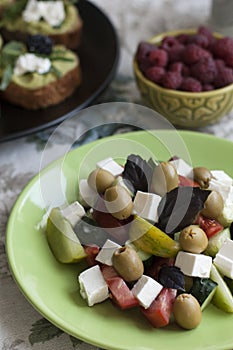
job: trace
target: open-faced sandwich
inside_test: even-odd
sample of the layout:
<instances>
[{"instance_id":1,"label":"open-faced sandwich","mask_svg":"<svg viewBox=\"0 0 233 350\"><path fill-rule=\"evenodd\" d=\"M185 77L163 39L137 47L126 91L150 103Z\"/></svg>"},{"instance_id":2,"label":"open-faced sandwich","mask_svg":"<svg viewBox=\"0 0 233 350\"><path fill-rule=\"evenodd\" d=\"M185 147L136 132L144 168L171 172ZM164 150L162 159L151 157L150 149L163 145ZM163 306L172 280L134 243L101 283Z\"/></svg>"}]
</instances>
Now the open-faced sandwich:
<instances>
[{"instance_id":1,"label":"open-faced sandwich","mask_svg":"<svg viewBox=\"0 0 233 350\"><path fill-rule=\"evenodd\" d=\"M0 97L12 103L23 107L27 109L34 109L45 108L59 103L71 95L81 82L81 71L79 58L74 52L69 50L64 45L52 45L52 41L49 37L38 35L29 36L26 44L18 41L11 41L2 46L0 54Z\"/></svg>"},{"instance_id":2,"label":"open-faced sandwich","mask_svg":"<svg viewBox=\"0 0 233 350\"><path fill-rule=\"evenodd\" d=\"M31 35L40 34L48 36L57 44L61 44L70 49L76 49L81 40L82 30L83 23L77 8L72 0L17 0L3 12L1 22L1 33L5 41L16 40L25 42L28 36Z\"/></svg>"}]
</instances>

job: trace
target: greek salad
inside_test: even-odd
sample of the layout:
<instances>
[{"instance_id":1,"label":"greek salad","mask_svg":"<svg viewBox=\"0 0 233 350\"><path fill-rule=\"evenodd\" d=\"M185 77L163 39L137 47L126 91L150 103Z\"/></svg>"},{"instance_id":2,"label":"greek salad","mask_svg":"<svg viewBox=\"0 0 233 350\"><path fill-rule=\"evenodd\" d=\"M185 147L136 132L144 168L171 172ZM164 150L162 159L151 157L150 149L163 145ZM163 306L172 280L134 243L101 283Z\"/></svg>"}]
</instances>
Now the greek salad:
<instances>
[{"instance_id":1,"label":"greek salad","mask_svg":"<svg viewBox=\"0 0 233 350\"><path fill-rule=\"evenodd\" d=\"M175 156L166 161L156 161L151 158L146 160L135 154L130 154L124 164L119 164L110 157L99 161L87 177L79 180L79 192L77 200L71 204L53 208L48 216L46 230L47 241L56 259L62 263L75 263L86 260L88 267L77 276L80 295L90 307L108 299L119 309L139 308L143 316L155 328L163 327L174 321L183 329L193 329L201 323L203 311L211 304L225 312L233 314L233 179L222 170L211 170L201 166L193 167L181 158Z\"/></svg>"}]
</instances>

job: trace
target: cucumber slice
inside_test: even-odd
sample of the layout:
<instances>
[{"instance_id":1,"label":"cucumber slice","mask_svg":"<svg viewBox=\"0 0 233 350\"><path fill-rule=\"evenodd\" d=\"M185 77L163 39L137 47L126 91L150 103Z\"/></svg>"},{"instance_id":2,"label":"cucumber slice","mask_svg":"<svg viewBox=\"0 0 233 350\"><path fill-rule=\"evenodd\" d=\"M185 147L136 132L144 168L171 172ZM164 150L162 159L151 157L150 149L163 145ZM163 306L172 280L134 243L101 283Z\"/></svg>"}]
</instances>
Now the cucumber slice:
<instances>
[{"instance_id":1,"label":"cucumber slice","mask_svg":"<svg viewBox=\"0 0 233 350\"><path fill-rule=\"evenodd\" d=\"M129 240L128 239L125 243L125 245L127 245L134 249L136 251L143 262L148 260L151 256L152 258L152 254L146 252L142 250L136 246Z\"/></svg>"},{"instance_id":2,"label":"cucumber slice","mask_svg":"<svg viewBox=\"0 0 233 350\"><path fill-rule=\"evenodd\" d=\"M186 292L189 292L193 285L193 282L194 278L190 276L184 275L185 288Z\"/></svg>"},{"instance_id":3,"label":"cucumber slice","mask_svg":"<svg viewBox=\"0 0 233 350\"><path fill-rule=\"evenodd\" d=\"M169 236L158 228L154 226L148 221L142 218L137 215L134 215L134 218L130 225L130 229L129 233L130 239L137 248L147 253L166 258L175 257L180 249L179 243L174 240Z\"/></svg>"},{"instance_id":4,"label":"cucumber slice","mask_svg":"<svg viewBox=\"0 0 233 350\"><path fill-rule=\"evenodd\" d=\"M204 253L205 254L214 257L218 252L222 245L225 241L227 238L231 238L230 231L230 229L229 228L225 228L225 229L216 234L209 239L207 248Z\"/></svg>"},{"instance_id":5,"label":"cucumber slice","mask_svg":"<svg viewBox=\"0 0 233 350\"><path fill-rule=\"evenodd\" d=\"M210 277L213 281L217 283L218 285L214 294L211 302L217 307L222 310L229 313L233 313L233 297L231 292L224 280L223 278L213 263L212 265L210 275Z\"/></svg>"},{"instance_id":6,"label":"cucumber slice","mask_svg":"<svg viewBox=\"0 0 233 350\"><path fill-rule=\"evenodd\" d=\"M177 242L179 242L180 231L176 232L174 234L174 240Z\"/></svg>"},{"instance_id":7,"label":"cucumber slice","mask_svg":"<svg viewBox=\"0 0 233 350\"><path fill-rule=\"evenodd\" d=\"M201 309L204 310L210 302L215 292L218 284L211 279L209 278L199 278L197 277L193 279L193 285L189 292L196 298L201 306Z\"/></svg>"},{"instance_id":8,"label":"cucumber slice","mask_svg":"<svg viewBox=\"0 0 233 350\"><path fill-rule=\"evenodd\" d=\"M216 284L216 289L215 287L212 291L207 297L201 306L201 307L202 312L210 303L211 302L214 295L216 291L217 286Z\"/></svg>"},{"instance_id":9,"label":"cucumber slice","mask_svg":"<svg viewBox=\"0 0 233 350\"><path fill-rule=\"evenodd\" d=\"M228 277L224 276L224 280L229 288L232 294L233 294L233 279L231 279Z\"/></svg>"},{"instance_id":10,"label":"cucumber slice","mask_svg":"<svg viewBox=\"0 0 233 350\"><path fill-rule=\"evenodd\" d=\"M86 254L71 225L70 222L63 217L59 208L53 208L50 213L47 221L46 234L47 240L51 250L58 261L62 263L74 263L79 261L86 257Z\"/></svg>"}]
</instances>

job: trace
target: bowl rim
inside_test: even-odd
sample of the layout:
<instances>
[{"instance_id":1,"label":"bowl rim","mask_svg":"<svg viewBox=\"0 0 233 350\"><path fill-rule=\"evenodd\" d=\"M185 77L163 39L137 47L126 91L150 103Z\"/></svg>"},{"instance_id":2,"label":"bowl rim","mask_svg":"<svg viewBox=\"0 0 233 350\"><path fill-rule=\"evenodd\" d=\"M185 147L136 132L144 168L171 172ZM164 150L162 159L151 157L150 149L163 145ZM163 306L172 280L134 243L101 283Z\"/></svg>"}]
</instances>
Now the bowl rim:
<instances>
[{"instance_id":1,"label":"bowl rim","mask_svg":"<svg viewBox=\"0 0 233 350\"><path fill-rule=\"evenodd\" d=\"M156 34L151 37L150 38L150 39L144 41L151 42L153 43L154 39L155 40L161 41L162 38L166 36L176 36L180 34L192 34L197 33L197 28L185 28L183 29L179 28L181 29L171 30L167 31ZM225 36L219 32L212 32L213 36L219 39ZM161 38L160 40L158 39Z\"/></svg>"},{"instance_id":2,"label":"bowl rim","mask_svg":"<svg viewBox=\"0 0 233 350\"><path fill-rule=\"evenodd\" d=\"M133 57L133 67L135 75L147 85L154 89L155 89L161 92L166 92L172 95L183 97L191 98L195 97L197 98L204 97L208 97L216 95L223 93L223 94L229 92L233 89L233 83L221 88L215 89L210 91L192 92L184 91L180 90L176 90L165 88L157 84L146 78L140 69L137 62L136 57L136 51ZM146 42L155 44L160 42L165 36L175 36L181 34L191 34L197 32L197 29L191 28L187 29L180 29L163 32L155 35L144 41ZM213 35L218 38L224 37L221 33L213 32Z\"/></svg>"}]
</instances>

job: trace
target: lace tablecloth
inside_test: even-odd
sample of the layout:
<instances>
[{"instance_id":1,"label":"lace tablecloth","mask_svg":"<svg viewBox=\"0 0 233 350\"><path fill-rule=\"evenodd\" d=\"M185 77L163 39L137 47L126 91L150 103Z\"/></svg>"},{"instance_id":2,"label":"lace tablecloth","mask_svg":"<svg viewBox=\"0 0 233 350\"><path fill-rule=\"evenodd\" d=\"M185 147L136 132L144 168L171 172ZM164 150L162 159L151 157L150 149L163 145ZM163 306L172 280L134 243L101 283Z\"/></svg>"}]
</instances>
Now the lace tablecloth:
<instances>
[{"instance_id":1,"label":"lace tablecloth","mask_svg":"<svg viewBox=\"0 0 233 350\"><path fill-rule=\"evenodd\" d=\"M46 158L47 162L54 160L63 152L70 140L84 128L83 123L71 125L67 122L60 135L55 141L47 143L53 130L48 130L15 140L0 144L0 287L0 349L5 350L24 350L33 349L49 350L80 349L93 350L97 348L72 337L57 328L46 320L34 309L20 292L9 271L5 248L5 240L6 226L13 204L23 188L34 175L39 172L41 157L45 147L47 154ZM160 32L177 28L189 28L208 23L210 11L210 1L164 0L130 0L123 1L93 0L94 3L107 13L118 31L121 53L117 74L107 90L99 97L98 102L115 102L120 101L124 102L141 103L140 97L134 81L132 69L132 56L139 41L150 37ZM223 118L219 123L197 130L233 140L233 112ZM89 133L87 138L84 142L115 132L114 128L101 129L99 133ZM119 132L125 132L124 128Z\"/></svg>"}]
</instances>

